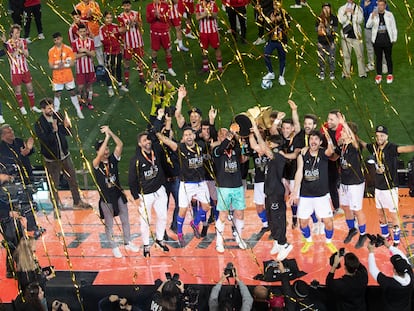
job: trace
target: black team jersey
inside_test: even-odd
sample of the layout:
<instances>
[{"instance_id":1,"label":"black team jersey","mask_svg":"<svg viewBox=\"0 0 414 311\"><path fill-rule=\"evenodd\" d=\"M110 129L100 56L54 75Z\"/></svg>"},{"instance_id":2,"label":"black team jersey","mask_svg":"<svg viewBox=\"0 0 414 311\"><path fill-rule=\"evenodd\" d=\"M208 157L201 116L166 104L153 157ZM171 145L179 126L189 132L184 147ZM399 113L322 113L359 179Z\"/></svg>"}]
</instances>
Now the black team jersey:
<instances>
[{"instance_id":1,"label":"black team jersey","mask_svg":"<svg viewBox=\"0 0 414 311\"><path fill-rule=\"evenodd\" d=\"M305 151L307 152L303 156L303 177L300 190L300 196L305 197L321 197L329 193L328 169L328 165L329 159L325 154L325 148L319 148L317 156L315 157L310 154L310 150Z\"/></svg>"},{"instance_id":2,"label":"black team jersey","mask_svg":"<svg viewBox=\"0 0 414 311\"><path fill-rule=\"evenodd\" d=\"M265 155L259 156L257 152L253 150L252 153L253 158L254 162L254 167L255 171L254 182L257 183L264 182L265 180L265 173L267 164L270 159Z\"/></svg>"},{"instance_id":3,"label":"black team jersey","mask_svg":"<svg viewBox=\"0 0 414 311\"><path fill-rule=\"evenodd\" d=\"M361 159L359 149L355 148L352 144L348 144L340 147L340 165L341 183L345 185L355 185L360 184L364 182L364 178L361 167Z\"/></svg>"},{"instance_id":4,"label":"black team jersey","mask_svg":"<svg viewBox=\"0 0 414 311\"><path fill-rule=\"evenodd\" d=\"M181 181L192 183L197 183L205 180L205 174L206 174L203 162L205 150L205 145L201 142L195 143L193 147L189 147L184 143L180 143L178 146L178 153L180 162L181 172L180 177Z\"/></svg>"},{"instance_id":5,"label":"black team jersey","mask_svg":"<svg viewBox=\"0 0 414 311\"><path fill-rule=\"evenodd\" d=\"M142 148L138 148L135 156L130 160L129 173L129 188L134 199L138 199L140 194L147 194L156 192L159 188L165 184L165 175L161 160L162 159L161 150L157 149L152 149L150 153L145 152Z\"/></svg>"},{"instance_id":6,"label":"black team jersey","mask_svg":"<svg viewBox=\"0 0 414 311\"><path fill-rule=\"evenodd\" d=\"M290 154L294 152L296 148L301 148L301 146L300 139L296 134L295 136L288 139L284 138L283 151ZM284 176L282 176L288 180L294 180L296 171L297 169L297 160L295 159L293 160L287 159L284 171ZM302 139L304 139L303 136Z\"/></svg>"},{"instance_id":7,"label":"black team jersey","mask_svg":"<svg viewBox=\"0 0 414 311\"><path fill-rule=\"evenodd\" d=\"M371 144L367 144L367 150L374 156L375 162L376 171L375 180L375 188L381 190L386 190L390 189L394 187L398 187L399 182L398 177L398 145L388 142L382 150L376 145Z\"/></svg>"},{"instance_id":8,"label":"black team jersey","mask_svg":"<svg viewBox=\"0 0 414 311\"><path fill-rule=\"evenodd\" d=\"M285 188L282 182L283 174L286 162L286 159L282 155L277 152L273 152L273 159L267 162L265 182L264 191L267 196L284 196Z\"/></svg>"},{"instance_id":9,"label":"black team jersey","mask_svg":"<svg viewBox=\"0 0 414 311\"><path fill-rule=\"evenodd\" d=\"M234 147L228 148L231 142L229 139L225 139L221 144L213 149L213 156L214 162L216 169L216 179L218 187L227 188L236 188L242 186L242 178L240 166L241 149L238 143L234 143Z\"/></svg>"}]
</instances>

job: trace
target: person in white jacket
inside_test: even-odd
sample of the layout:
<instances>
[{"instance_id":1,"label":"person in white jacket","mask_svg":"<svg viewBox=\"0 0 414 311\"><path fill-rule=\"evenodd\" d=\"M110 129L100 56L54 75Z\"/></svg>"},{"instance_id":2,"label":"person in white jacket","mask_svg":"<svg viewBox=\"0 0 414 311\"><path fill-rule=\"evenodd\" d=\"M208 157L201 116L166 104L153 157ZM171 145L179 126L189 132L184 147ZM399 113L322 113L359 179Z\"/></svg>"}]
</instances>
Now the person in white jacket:
<instances>
[{"instance_id":1,"label":"person in white jacket","mask_svg":"<svg viewBox=\"0 0 414 311\"><path fill-rule=\"evenodd\" d=\"M340 24L342 24L341 37L341 47L344 60L342 78L350 78L351 58L352 48L355 52L358 65L358 74L360 78L367 78L364 57L361 25L363 22L363 12L360 6L353 2L355 0L347 0L347 3L339 8L337 16Z\"/></svg>"},{"instance_id":2,"label":"person in white jacket","mask_svg":"<svg viewBox=\"0 0 414 311\"><path fill-rule=\"evenodd\" d=\"M398 34L395 19L392 13L386 10L386 0L377 0L377 10L375 10L371 13L367 22L367 27L372 27L372 37L367 39L372 41L376 59L376 68L377 74L375 80L376 84L380 84L382 80L382 67L383 55L385 56L388 72L386 80L388 84L392 83L394 78L393 75L392 50L393 44L396 42Z\"/></svg>"}]
</instances>

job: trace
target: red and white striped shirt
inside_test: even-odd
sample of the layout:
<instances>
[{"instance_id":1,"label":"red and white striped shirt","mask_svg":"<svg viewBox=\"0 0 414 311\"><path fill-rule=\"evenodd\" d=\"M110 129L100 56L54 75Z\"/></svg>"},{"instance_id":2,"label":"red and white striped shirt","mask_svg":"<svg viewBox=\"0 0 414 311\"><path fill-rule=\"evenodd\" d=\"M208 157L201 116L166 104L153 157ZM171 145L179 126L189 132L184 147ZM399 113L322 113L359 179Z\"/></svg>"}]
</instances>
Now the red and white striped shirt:
<instances>
[{"instance_id":1,"label":"red and white striped shirt","mask_svg":"<svg viewBox=\"0 0 414 311\"><path fill-rule=\"evenodd\" d=\"M92 56L85 55L81 57L76 59L76 73L79 74L83 74L88 73L95 72ZM89 38L84 38L86 39L77 38L72 44L72 48L74 53L80 53L78 49L86 49L90 51L94 51L95 47L93 39Z\"/></svg>"},{"instance_id":2,"label":"red and white striped shirt","mask_svg":"<svg viewBox=\"0 0 414 311\"><path fill-rule=\"evenodd\" d=\"M216 33L218 32L218 28L217 19L213 17L206 17L199 20L199 32L202 33ZM201 2L196 5L196 14L199 13L203 14L203 13L207 11L212 14L212 13L216 13L218 12L218 8L215 2L214 1L210 1L205 3Z\"/></svg>"},{"instance_id":3,"label":"red and white striped shirt","mask_svg":"<svg viewBox=\"0 0 414 311\"><path fill-rule=\"evenodd\" d=\"M140 47L144 46L144 42L142 38L142 35L139 29L140 25L142 24L142 20L140 14L136 11L131 11L128 13L123 12L117 17L120 27L125 27L126 31L123 37L124 41L124 49L131 49Z\"/></svg>"},{"instance_id":4,"label":"red and white striped shirt","mask_svg":"<svg viewBox=\"0 0 414 311\"><path fill-rule=\"evenodd\" d=\"M121 53L121 35L120 31L119 26L113 23L112 24L106 25L101 26L99 32L100 38L103 44L104 49L104 53L112 55L115 55Z\"/></svg>"},{"instance_id":5,"label":"red and white striped shirt","mask_svg":"<svg viewBox=\"0 0 414 311\"><path fill-rule=\"evenodd\" d=\"M178 3L174 3L171 1L172 2L168 5L170 6L169 15L170 19L176 19L181 18L181 15L178 10Z\"/></svg>"},{"instance_id":6,"label":"red and white striped shirt","mask_svg":"<svg viewBox=\"0 0 414 311\"><path fill-rule=\"evenodd\" d=\"M10 39L6 42L11 73L12 74L23 74L29 71L29 69L26 57L22 52L27 51L27 43L26 39L20 38L16 40Z\"/></svg>"}]
</instances>

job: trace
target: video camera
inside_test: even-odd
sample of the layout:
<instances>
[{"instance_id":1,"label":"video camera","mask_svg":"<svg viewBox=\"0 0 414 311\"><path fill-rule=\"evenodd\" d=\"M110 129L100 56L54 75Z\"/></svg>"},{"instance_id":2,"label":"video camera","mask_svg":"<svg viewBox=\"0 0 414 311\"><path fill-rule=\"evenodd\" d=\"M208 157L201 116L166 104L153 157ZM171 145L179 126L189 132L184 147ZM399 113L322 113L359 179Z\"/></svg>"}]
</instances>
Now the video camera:
<instances>
[{"instance_id":1,"label":"video camera","mask_svg":"<svg viewBox=\"0 0 414 311\"><path fill-rule=\"evenodd\" d=\"M385 244L385 238L379 234L376 235L372 234L367 234L368 239L370 240L370 244L375 245L375 247L379 247Z\"/></svg>"},{"instance_id":2,"label":"video camera","mask_svg":"<svg viewBox=\"0 0 414 311\"><path fill-rule=\"evenodd\" d=\"M234 272L233 274L234 268L234 266L232 262L229 262L225 268L224 270L224 274L227 275L229 276L227 277L234 277Z\"/></svg>"}]
</instances>

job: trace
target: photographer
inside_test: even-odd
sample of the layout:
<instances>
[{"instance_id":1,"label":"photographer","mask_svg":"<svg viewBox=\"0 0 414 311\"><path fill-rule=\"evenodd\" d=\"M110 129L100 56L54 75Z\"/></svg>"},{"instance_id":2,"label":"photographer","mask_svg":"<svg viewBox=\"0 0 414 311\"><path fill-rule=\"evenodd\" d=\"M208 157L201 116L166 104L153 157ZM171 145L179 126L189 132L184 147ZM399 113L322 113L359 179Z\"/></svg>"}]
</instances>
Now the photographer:
<instances>
[{"instance_id":1,"label":"photographer","mask_svg":"<svg viewBox=\"0 0 414 311\"><path fill-rule=\"evenodd\" d=\"M175 92L175 88L166 78L165 74L161 73L154 69L152 76L152 80L147 84L145 90L151 97L152 104L151 102L150 121L152 125L157 117L157 110L160 108L170 107L170 102Z\"/></svg>"},{"instance_id":2,"label":"photographer","mask_svg":"<svg viewBox=\"0 0 414 311\"><path fill-rule=\"evenodd\" d=\"M151 311L179 311L184 310L184 303L182 299L184 292L184 283L179 280L179 275L175 273L172 279L170 273L166 273L167 278L158 288L156 292L153 296L151 303Z\"/></svg>"},{"instance_id":3,"label":"photographer","mask_svg":"<svg viewBox=\"0 0 414 311\"><path fill-rule=\"evenodd\" d=\"M234 287L239 286L240 292L242 298L242 302L241 307L237 310L246 311L251 310L253 302L253 299L246 285L239 279L235 268L232 263L229 263L226 268L221 278L218 282L213 288L210 295L209 300L209 311L223 310L228 311L233 310L234 302L233 297L223 297L219 298L219 295L222 288L222 285L225 279L229 280L230 277L234 277L236 283Z\"/></svg>"},{"instance_id":4,"label":"photographer","mask_svg":"<svg viewBox=\"0 0 414 311\"><path fill-rule=\"evenodd\" d=\"M375 256L374 252L377 246L373 243L369 243L367 247L369 252L368 259L368 265L370 274L378 283L382 291L382 305L384 311L391 311L396 310L403 311L407 311L411 310L411 298L414 285L413 276L413 271L406 257L397 247L390 245L386 239L384 241L384 245L388 248L392 255L390 261L393 266L393 276L389 277L380 272L376 264Z\"/></svg>"},{"instance_id":5,"label":"photographer","mask_svg":"<svg viewBox=\"0 0 414 311\"><path fill-rule=\"evenodd\" d=\"M17 197L12 197L11 199L16 200L16 198L21 206L21 210L20 214L27 219L27 231L33 231L33 235L35 239L38 239L46 230L37 225L34 215L37 207L33 201L32 193L37 192L31 184L34 178L29 157L35 152L33 147L34 141L32 137L29 137L26 142L23 139L15 137L13 129L9 124L3 124L0 128L0 136L1 140L0 145L0 155L1 163L7 167L8 174L12 175L14 178L16 189L18 190Z\"/></svg>"},{"instance_id":6,"label":"photographer","mask_svg":"<svg viewBox=\"0 0 414 311\"><path fill-rule=\"evenodd\" d=\"M3 237L3 241L2 242L3 246L6 250L7 255L6 258L6 278L13 278L14 274L13 264L13 260L12 256L20 240L23 236L23 228L20 221L20 215L18 212L11 209L12 206L7 198L9 197L9 194L6 192L4 187L0 187L0 232ZM12 176L7 174L5 166L0 163L0 184L3 185L13 180Z\"/></svg>"},{"instance_id":7,"label":"photographer","mask_svg":"<svg viewBox=\"0 0 414 311\"><path fill-rule=\"evenodd\" d=\"M347 311L345 310L354 311L365 311L366 307L365 294L368 282L368 275L365 266L361 264L357 256L352 253L348 253L344 254L345 250L340 248L340 251L333 255L333 261L331 264L331 268L326 278L326 285L329 292L335 295L337 310ZM345 274L340 278L334 279L335 272L340 266L341 257L344 257L344 266Z\"/></svg>"}]
</instances>

